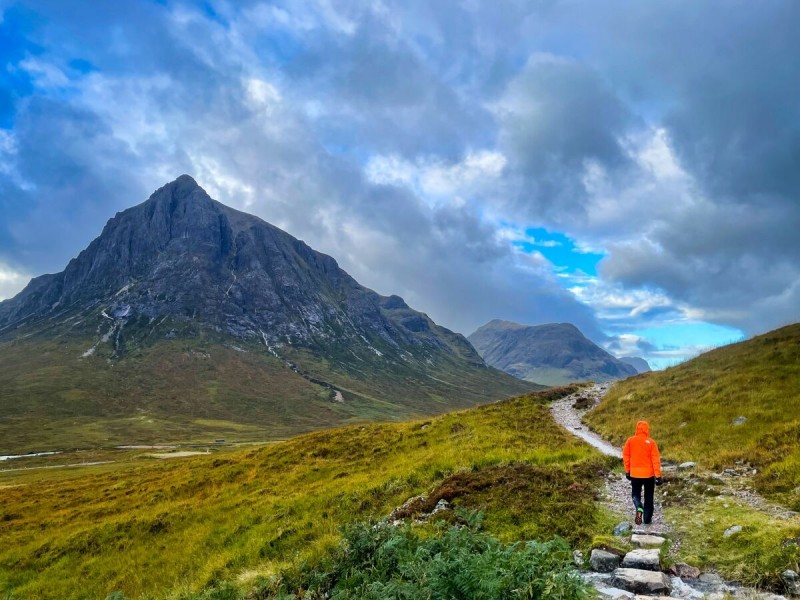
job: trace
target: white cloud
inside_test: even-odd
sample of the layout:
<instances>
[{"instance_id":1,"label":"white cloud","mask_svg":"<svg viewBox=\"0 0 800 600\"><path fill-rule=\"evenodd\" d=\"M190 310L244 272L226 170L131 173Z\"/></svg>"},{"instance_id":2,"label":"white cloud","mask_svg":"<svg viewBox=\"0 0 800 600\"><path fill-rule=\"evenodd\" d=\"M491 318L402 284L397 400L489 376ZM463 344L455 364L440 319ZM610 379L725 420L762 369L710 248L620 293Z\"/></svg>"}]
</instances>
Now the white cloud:
<instances>
[{"instance_id":1,"label":"white cloud","mask_svg":"<svg viewBox=\"0 0 800 600\"><path fill-rule=\"evenodd\" d=\"M375 155L369 158L364 169L367 180L377 184L406 186L434 205L444 203L464 204L464 198L477 196L501 176L507 161L500 152L486 150L467 152L461 161L454 163L447 163L436 157L425 157L412 161L397 155Z\"/></svg>"},{"instance_id":2,"label":"white cloud","mask_svg":"<svg viewBox=\"0 0 800 600\"><path fill-rule=\"evenodd\" d=\"M29 74L37 86L44 87L63 87L69 84L69 79L59 68L54 65L32 57L29 57L19 62L18 66Z\"/></svg>"},{"instance_id":3,"label":"white cloud","mask_svg":"<svg viewBox=\"0 0 800 600\"><path fill-rule=\"evenodd\" d=\"M0 301L13 297L23 289L31 279L30 275L12 269L8 266L0 263Z\"/></svg>"}]
</instances>

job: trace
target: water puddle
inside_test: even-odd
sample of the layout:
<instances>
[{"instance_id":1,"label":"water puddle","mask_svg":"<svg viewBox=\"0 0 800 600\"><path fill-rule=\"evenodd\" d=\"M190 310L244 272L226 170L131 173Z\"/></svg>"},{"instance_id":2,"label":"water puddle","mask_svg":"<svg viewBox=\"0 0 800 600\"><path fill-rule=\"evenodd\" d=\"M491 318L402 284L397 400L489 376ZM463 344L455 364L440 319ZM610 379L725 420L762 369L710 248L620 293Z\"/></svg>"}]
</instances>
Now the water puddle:
<instances>
[{"instance_id":1,"label":"water puddle","mask_svg":"<svg viewBox=\"0 0 800 600\"><path fill-rule=\"evenodd\" d=\"M28 454L18 455L0 455L0 462L3 461L21 458L27 458L59 454L62 452L54 451L49 452L33 453Z\"/></svg>"}]
</instances>

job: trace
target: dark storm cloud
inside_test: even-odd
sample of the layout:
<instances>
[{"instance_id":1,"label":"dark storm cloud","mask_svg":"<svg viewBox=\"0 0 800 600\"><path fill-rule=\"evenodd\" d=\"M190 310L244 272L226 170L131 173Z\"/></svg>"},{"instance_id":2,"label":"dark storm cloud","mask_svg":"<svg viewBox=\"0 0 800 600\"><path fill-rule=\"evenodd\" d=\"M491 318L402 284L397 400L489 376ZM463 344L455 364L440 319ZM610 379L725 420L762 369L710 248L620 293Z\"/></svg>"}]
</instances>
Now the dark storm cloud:
<instances>
[{"instance_id":1,"label":"dark storm cloud","mask_svg":"<svg viewBox=\"0 0 800 600\"><path fill-rule=\"evenodd\" d=\"M595 163L612 173L622 172L629 167L629 159L622 147L622 139L635 119L630 111L614 94L596 73L577 62L548 55L533 57L524 70L510 83L496 110L502 129L501 146L512 159L512 167L520 178L519 208L530 214L553 215L556 220L571 211L582 211L587 201L587 192L582 180L587 164Z\"/></svg>"},{"instance_id":2,"label":"dark storm cloud","mask_svg":"<svg viewBox=\"0 0 800 600\"><path fill-rule=\"evenodd\" d=\"M19 199L20 211L5 211L13 234L3 241L1 261L35 272L59 268L89 241L115 211L146 198L147 193L181 172L190 172L218 199L258 214L334 256L361 281L383 293L402 293L416 306L452 328L467 332L498 314L530 322L571 319L596 338L602 337L590 310L561 289L545 269L513 251L474 205L432 206L405 187L377 185L364 180L360 152L437 153L460 161L467 146L489 140L490 114L475 98L468 101L386 27L358 27L350 34L319 23L289 33L283 47L266 57L258 39L242 40L254 26L245 14L221 14L219 19L185 6L153 13L154 7L116 15L102 11L90 15L59 5L41 5L48 18L34 36L49 51L36 59L64 73L68 62L80 59L94 68L54 87L45 80L17 113L12 174L2 180ZM307 110L309 100L321 105L321 110ZM37 223L50 235L36 237ZM99 41L110 30L111 43Z\"/></svg>"},{"instance_id":3,"label":"dark storm cloud","mask_svg":"<svg viewBox=\"0 0 800 600\"><path fill-rule=\"evenodd\" d=\"M12 76L0 95L0 110L13 113L0 140L0 263L28 273L58 269L98 233L105 219L180 173L189 172L221 200L264 217L336 257L356 278L384 293L399 293L446 324L464 332L495 316L529 322L573 320L598 340L602 335L590 310L556 284L549 264L514 251L497 223L554 228L591 247L608 249L597 284L658 291L658 307L631 312L626 324L682 311L756 331L798 318L800 191L800 74L791 61L800 51L794 31L800 19L797 3L555 2L385 2L286 0L277 2L67 3L54 0L8 5L33 16L2 67ZM494 153L505 165L490 176L465 174L467 158L483 151ZM416 173L377 182L364 173L376 156ZM455 173L436 194L419 184L433 168ZM603 290L582 297L618 301Z\"/></svg>"}]
</instances>

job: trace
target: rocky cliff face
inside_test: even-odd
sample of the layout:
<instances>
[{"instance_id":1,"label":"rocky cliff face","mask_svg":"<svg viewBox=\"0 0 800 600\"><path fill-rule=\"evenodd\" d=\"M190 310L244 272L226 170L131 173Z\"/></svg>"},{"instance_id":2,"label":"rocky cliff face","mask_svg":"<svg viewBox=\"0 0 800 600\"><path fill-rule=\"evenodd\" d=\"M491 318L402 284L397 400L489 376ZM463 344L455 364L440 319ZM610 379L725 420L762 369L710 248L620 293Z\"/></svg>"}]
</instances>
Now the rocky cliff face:
<instances>
[{"instance_id":1,"label":"rocky cliff face","mask_svg":"<svg viewBox=\"0 0 800 600\"><path fill-rule=\"evenodd\" d=\"M635 368L620 361L585 337L576 327L568 323L528 326L501 320L495 320L488 323L469 336L469 340L488 364L523 379L547 385L561 385L569 382L592 380L600 382L626 378L638 374Z\"/></svg>"},{"instance_id":2,"label":"rocky cliff face","mask_svg":"<svg viewBox=\"0 0 800 600\"><path fill-rule=\"evenodd\" d=\"M484 362L464 338L438 326L424 314L412 310L397 296L384 297L358 284L331 257L318 252L283 231L255 217L230 208L210 198L191 177L185 175L156 191L146 202L116 215L108 222L103 231L62 273L35 278L17 297L0 304L0 335L7 335L17 327L61 314L98 312L106 318L128 323L143 318L153 323L167 316L177 319L198 321L236 337L261 339L272 350L290 344L323 350L331 346L359 347L370 352L449 352L476 366Z\"/></svg>"}]
</instances>

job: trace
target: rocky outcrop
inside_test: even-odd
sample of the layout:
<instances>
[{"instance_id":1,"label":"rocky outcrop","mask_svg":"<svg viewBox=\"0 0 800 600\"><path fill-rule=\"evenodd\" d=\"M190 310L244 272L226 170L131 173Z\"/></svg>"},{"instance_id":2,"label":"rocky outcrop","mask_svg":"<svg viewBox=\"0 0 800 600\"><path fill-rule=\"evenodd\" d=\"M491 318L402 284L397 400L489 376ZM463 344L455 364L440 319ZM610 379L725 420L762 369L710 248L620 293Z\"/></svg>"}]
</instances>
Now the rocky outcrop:
<instances>
[{"instance_id":1,"label":"rocky outcrop","mask_svg":"<svg viewBox=\"0 0 800 600\"><path fill-rule=\"evenodd\" d=\"M486 324L469 336L469 340L488 364L523 379L547 385L560 385L571 382L591 380L601 382L623 379L638 374L637 369L620 361L585 337L575 326L567 323L527 326L505 321L495 320Z\"/></svg>"}]
</instances>

